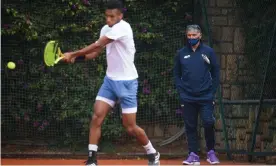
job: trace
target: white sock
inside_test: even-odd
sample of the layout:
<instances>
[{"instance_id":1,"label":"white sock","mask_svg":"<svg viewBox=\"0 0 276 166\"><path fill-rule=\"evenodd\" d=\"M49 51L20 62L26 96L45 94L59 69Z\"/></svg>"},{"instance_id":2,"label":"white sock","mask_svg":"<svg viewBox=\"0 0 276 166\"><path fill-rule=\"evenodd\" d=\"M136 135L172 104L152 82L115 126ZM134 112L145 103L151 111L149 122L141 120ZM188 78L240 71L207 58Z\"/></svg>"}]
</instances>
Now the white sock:
<instances>
[{"instance_id":1,"label":"white sock","mask_svg":"<svg viewBox=\"0 0 276 166\"><path fill-rule=\"evenodd\" d=\"M88 150L91 151L97 151L98 150L98 146L94 144L89 144L88 146Z\"/></svg>"},{"instance_id":2,"label":"white sock","mask_svg":"<svg viewBox=\"0 0 276 166\"><path fill-rule=\"evenodd\" d=\"M156 151L152 145L150 141L149 141L147 145L143 146L145 149L148 155L149 154L156 153Z\"/></svg>"}]
</instances>

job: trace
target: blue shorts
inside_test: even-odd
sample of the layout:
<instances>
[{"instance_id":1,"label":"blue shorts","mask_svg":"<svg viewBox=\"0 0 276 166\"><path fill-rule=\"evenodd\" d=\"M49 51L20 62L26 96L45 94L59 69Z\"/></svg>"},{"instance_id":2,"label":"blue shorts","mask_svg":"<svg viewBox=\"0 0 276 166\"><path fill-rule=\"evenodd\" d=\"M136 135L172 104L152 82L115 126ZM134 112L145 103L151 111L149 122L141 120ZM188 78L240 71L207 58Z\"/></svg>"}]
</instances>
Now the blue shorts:
<instances>
[{"instance_id":1,"label":"blue shorts","mask_svg":"<svg viewBox=\"0 0 276 166\"><path fill-rule=\"evenodd\" d=\"M105 77L102 85L97 95L96 100L100 100L105 102L108 104L112 107L114 107L115 103L119 100L122 109L122 113L136 113L137 111L137 99L138 81L137 79L124 81L122 80L117 80L119 81L109 79L108 77Z\"/></svg>"}]
</instances>

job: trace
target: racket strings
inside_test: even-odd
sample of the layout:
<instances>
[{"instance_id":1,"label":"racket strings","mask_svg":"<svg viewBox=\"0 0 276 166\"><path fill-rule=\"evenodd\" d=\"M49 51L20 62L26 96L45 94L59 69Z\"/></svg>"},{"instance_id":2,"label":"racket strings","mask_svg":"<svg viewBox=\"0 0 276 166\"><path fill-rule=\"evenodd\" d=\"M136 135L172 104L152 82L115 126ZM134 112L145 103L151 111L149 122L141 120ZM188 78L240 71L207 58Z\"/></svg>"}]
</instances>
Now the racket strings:
<instances>
[{"instance_id":1,"label":"racket strings","mask_svg":"<svg viewBox=\"0 0 276 166\"><path fill-rule=\"evenodd\" d=\"M44 53L44 60L47 66L53 66L55 61L57 57L57 51L58 43L54 41L49 41L46 45Z\"/></svg>"}]
</instances>

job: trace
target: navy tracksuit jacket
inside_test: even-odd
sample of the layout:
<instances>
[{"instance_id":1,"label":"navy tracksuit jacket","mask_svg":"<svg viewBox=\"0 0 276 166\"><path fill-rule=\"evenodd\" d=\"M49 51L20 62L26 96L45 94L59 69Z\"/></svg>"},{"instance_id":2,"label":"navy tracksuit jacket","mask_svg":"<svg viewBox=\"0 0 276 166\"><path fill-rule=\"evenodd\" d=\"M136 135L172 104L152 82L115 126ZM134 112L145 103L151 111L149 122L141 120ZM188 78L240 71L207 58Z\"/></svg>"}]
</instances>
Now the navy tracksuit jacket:
<instances>
[{"instance_id":1,"label":"navy tracksuit jacket","mask_svg":"<svg viewBox=\"0 0 276 166\"><path fill-rule=\"evenodd\" d=\"M214 98L219 82L220 73L216 55L213 49L206 45L201 42L195 53L190 46L186 46L178 51L175 57L174 74L174 79L176 87L178 91L181 95L181 99L185 101L199 101L214 100ZM210 62L210 65L202 57L206 55Z\"/></svg>"}]
</instances>

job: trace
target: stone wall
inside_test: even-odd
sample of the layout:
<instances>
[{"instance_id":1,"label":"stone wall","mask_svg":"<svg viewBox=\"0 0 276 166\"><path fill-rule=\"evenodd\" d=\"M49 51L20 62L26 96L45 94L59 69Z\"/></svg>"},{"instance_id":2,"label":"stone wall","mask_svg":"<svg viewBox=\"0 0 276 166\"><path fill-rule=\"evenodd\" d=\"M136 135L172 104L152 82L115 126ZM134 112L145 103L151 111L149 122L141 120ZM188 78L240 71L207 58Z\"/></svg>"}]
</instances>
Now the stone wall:
<instances>
[{"instance_id":1,"label":"stone wall","mask_svg":"<svg viewBox=\"0 0 276 166\"><path fill-rule=\"evenodd\" d=\"M243 150L247 151L250 150L252 138L252 132L254 127L255 119L257 115L258 107L257 105L253 106L254 105L225 105L224 107L226 127L230 148L232 150ZM276 151L276 116L275 112L276 110L275 106L266 106L263 110L259 123L259 126L257 132L255 151L258 152L267 152ZM221 149L225 148L224 136L223 131L222 121L219 114L219 110L217 107L215 115L216 113L216 124L216 148ZM247 156L237 155L233 155L237 159L241 160L247 159ZM201 140L205 139L202 132L201 136ZM204 148L204 143L200 145ZM271 158L266 157L267 160ZM203 131L203 128L200 129Z\"/></svg>"},{"instance_id":2,"label":"stone wall","mask_svg":"<svg viewBox=\"0 0 276 166\"><path fill-rule=\"evenodd\" d=\"M241 26L239 15L239 10L236 6L233 0L209 0L209 4L207 6L207 12L209 21L209 25L211 26L212 35L214 43L214 48L220 60L221 68L221 78L222 90L223 98L228 99L236 100L244 98L243 87L237 83L242 80L239 79L245 78L245 73L243 71L245 67L245 63L244 46L245 42L243 30Z\"/></svg>"}]
</instances>

